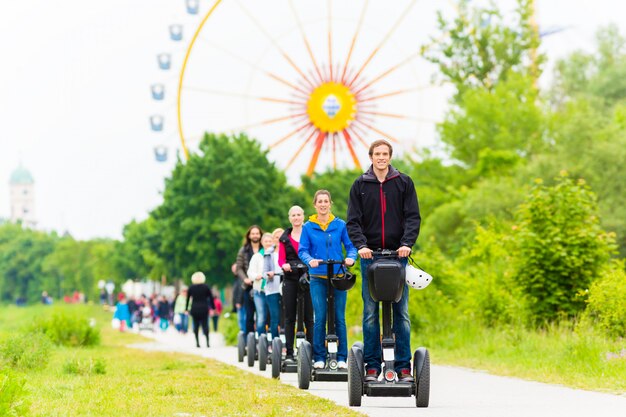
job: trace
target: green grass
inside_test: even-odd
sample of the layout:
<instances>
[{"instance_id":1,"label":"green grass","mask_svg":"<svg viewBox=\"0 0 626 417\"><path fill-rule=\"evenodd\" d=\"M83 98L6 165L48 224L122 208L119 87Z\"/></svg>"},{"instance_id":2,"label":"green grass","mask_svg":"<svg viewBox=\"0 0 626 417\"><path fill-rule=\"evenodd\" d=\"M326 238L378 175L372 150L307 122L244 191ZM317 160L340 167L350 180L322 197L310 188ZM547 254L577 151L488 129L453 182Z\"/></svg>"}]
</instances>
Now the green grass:
<instances>
[{"instance_id":1,"label":"green grass","mask_svg":"<svg viewBox=\"0 0 626 417\"><path fill-rule=\"evenodd\" d=\"M447 331L434 334L426 332L420 337L413 336L413 347L420 345L428 346L431 353L431 360L437 364L448 364L489 371L494 374L518 377L538 381L565 385L571 387L622 394L626 392L626 356L612 357L626 347L626 340L611 341L590 331L573 332L570 324L555 325L541 331L533 331L521 328L493 329L483 328L469 322Z\"/></svg>"},{"instance_id":2,"label":"green grass","mask_svg":"<svg viewBox=\"0 0 626 417\"><path fill-rule=\"evenodd\" d=\"M129 333L114 332L109 325L111 314L96 307L68 306L63 308L82 315L95 318L102 331L101 346L87 348L53 347L48 364L42 369L18 371L25 376L31 415L41 416L193 416L255 416L356 416L360 414L277 381L259 377L215 361L190 355L148 352L125 348L127 344L147 341L142 337ZM50 308L39 306L26 308L0 307L0 338L23 329L35 316L50 313Z\"/></svg>"}]
</instances>

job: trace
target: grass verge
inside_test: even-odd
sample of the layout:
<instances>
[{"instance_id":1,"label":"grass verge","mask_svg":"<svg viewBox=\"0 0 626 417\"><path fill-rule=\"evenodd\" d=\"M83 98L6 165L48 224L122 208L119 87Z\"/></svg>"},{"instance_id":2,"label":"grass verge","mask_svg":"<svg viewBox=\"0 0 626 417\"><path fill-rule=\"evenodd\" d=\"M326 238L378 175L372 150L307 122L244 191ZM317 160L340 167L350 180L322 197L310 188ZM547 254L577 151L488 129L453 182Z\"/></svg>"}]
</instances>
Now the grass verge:
<instances>
[{"instance_id":1,"label":"grass verge","mask_svg":"<svg viewBox=\"0 0 626 417\"><path fill-rule=\"evenodd\" d=\"M128 344L146 340L137 335L113 331L108 324L111 316L97 307L63 306L74 313L94 318L101 327L102 340L99 346L85 348L75 347L56 347L52 349L48 364L43 368L18 370L26 378L27 399L32 415L55 416L270 416L356 416L360 414L276 381L253 375L215 361L194 356L172 353L144 352L123 347ZM0 307L0 327L2 340L10 333L18 331L40 313L49 315L50 311L38 306L30 308Z\"/></svg>"}]
</instances>

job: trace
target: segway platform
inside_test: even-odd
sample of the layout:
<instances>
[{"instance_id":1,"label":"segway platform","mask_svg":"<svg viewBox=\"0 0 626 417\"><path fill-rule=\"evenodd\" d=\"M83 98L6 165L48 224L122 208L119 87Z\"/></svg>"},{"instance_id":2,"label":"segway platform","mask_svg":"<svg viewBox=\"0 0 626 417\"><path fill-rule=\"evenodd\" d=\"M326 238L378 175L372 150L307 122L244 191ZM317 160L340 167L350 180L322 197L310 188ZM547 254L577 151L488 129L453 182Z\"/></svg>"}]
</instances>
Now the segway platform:
<instances>
[{"instance_id":1,"label":"segway platform","mask_svg":"<svg viewBox=\"0 0 626 417\"><path fill-rule=\"evenodd\" d=\"M375 397L410 397L415 394L416 390L415 384L410 382L398 382L392 383L380 381L374 382L364 383L364 395Z\"/></svg>"},{"instance_id":2,"label":"segway platform","mask_svg":"<svg viewBox=\"0 0 626 417\"><path fill-rule=\"evenodd\" d=\"M325 368L323 369L316 369L314 370L312 379L315 381L330 381L347 382L348 378L348 374L346 369L339 369L333 370Z\"/></svg>"}]
</instances>

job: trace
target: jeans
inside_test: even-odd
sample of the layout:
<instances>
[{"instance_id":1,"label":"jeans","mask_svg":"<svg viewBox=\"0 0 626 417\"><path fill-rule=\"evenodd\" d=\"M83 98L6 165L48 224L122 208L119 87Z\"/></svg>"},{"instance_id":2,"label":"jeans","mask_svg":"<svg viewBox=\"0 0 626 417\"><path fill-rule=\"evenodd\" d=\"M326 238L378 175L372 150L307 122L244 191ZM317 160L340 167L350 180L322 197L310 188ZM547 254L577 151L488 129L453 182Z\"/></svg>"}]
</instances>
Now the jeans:
<instances>
[{"instance_id":1,"label":"jeans","mask_svg":"<svg viewBox=\"0 0 626 417\"><path fill-rule=\"evenodd\" d=\"M321 361L325 362L327 357L325 345L327 313L327 297L329 284L327 279L311 277L310 284L310 290L314 313L313 352L314 362ZM346 291L337 290L331 287L334 292L335 316L335 332L339 340L337 356L338 361L347 361L347 331L345 318L345 314L347 295Z\"/></svg>"},{"instance_id":2,"label":"jeans","mask_svg":"<svg viewBox=\"0 0 626 417\"><path fill-rule=\"evenodd\" d=\"M169 325L169 320L166 318L160 318L160 322L159 324L160 328L162 331L166 331L168 329Z\"/></svg>"},{"instance_id":3,"label":"jeans","mask_svg":"<svg viewBox=\"0 0 626 417\"><path fill-rule=\"evenodd\" d=\"M369 293L367 275L367 268L372 264L373 260L369 259L361 259L362 287L362 297L364 306L363 319L364 351L364 361L366 364L366 369L377 369L380 373L381 367L381 342L379 316L379 303L374 302ZM393 323L392 330L395 336L395 370L398 372L403 369L411 369L410 364L411 358L410 335L410 320L408 312L408 285L405 284L401 300L397 303L392 303L392 317ZM401 258L401 261L405 267L407 263L407 258Z\"/></svg>"},{"instance_id":4,"label":"jeans","mask_svg":"<svg viewBox=\"0 0 626 417\"><path fill-rule=\"evenodd\" d=\"M180 318L180 323L175 325L175 326L178 331L183 333L187 333L188 327L188 320L189 316L187 314L181 313L177 313L177 314Z\"/></svg>"},{"instance_id":5,"label":"jeans","mask_svg":"<svg viewBox=\"0 0 626 417\"><path fill-rule=\"evenodd\" d=\"M273 339L279 336L278 328L281 315L281 310L280 306L281 298L280 293L273 293L275 294L265 295L265 303L266 311L269 312L270 319L270 323L269 328Z\"/></svg>"},{"instance_id":6,"label":"jeans","mask_svg":"<svg viewBox=\"0 0 626 417\"><path fill-rule=\"evenodd\" d=\"M238 308L237 309L238 323L240 331L244 332L245 334L246 328L246 310L244 306L243 305Z\"/></svg>"},{"instance_id":7,"label":"jeans","mask_svg":"<svg viewBox=\"0 0 626 417\"><path fill-rule=\"evenodd\" d=\"M265 309L265 299L266 297L264 291L253 290L254 304L256 311L256 331L259 336L265 333L265 324L266 320Z\"/></svg>"}]
</instances>

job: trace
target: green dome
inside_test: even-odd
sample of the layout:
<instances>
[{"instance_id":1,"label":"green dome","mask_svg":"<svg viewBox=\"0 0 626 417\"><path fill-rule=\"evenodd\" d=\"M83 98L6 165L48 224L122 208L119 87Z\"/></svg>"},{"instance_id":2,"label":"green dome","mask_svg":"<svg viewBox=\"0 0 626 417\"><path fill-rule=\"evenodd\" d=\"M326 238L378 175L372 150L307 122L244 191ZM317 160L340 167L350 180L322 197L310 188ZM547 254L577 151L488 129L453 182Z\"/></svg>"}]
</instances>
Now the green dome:
<instances>
[{"instance_id":1,"label":"green dome","mask_svg":"<svg viewBox=\"0 0 626 417\"><path fill-rule=\"evenodd\" d=\"M33 184L34 182L33 178L30 172L26 169L20 165L11 175L10 182L11 185L18 185Z\"/></svg>"}]
</instances>

